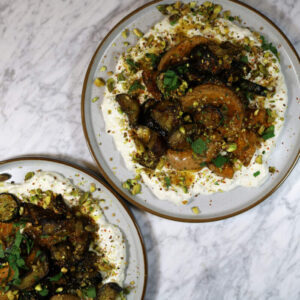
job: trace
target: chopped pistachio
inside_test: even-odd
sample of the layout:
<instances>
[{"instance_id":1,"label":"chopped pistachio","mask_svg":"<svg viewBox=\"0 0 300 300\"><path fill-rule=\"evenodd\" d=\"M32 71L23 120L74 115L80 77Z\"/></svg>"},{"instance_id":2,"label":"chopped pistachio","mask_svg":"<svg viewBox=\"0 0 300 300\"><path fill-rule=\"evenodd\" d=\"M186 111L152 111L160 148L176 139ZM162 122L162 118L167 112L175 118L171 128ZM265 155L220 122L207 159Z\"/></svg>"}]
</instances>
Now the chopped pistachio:
<instances>
[{"instance_id":1,"label":"chopped pistachio","mask_svg":"<svg viewBox=\"0 0 300 300\"><path fill-rule=\"evenodd\" d=\"M122 43L124 44L123 45L126 47L130 45L130 43L126 41Z\"/></svg>"},{"instance_id":2,"label":"chopped pistachio","mask_svg":"<svg viewBox=\"0 0 300 300\"><path fill-rule=\"evenodd\" d=\"M96 185L93 183L91 183L90 186L90 192L92 193L96 191Z\"/></svg>"},{"instance_id":3,"label":"chopped pistachio","mask_svg":"<svg viewBox=\"0 0 300 300\"><path fill-rule=\"evenodd\" d=\"M99 100L99 97L95 97L92 99L92 103L93 103Z\"/></svg>"},{"instance_id":4,"label":"chopped pistachio","mask_svg":"<svg viewBox=\"0 0 300 300\"><path fill-rule=\"evenodd\" d=\"M138 28L134 28L133 31L133 32L136 36L140 38L144 35Z\"/></svg>"},{"instance_id":5,"label":"chopped pistachio","mask_svg":"<svg viewBox=\"0 0 300 300\"><path fill-rule=\"evenodd\" d=\"M229 144L226 150L228 151L226 152L234 152L237 148L237 144L235 143L231 143L233 144Z\"/></svg>"},{"instance_id":6,"label":"chopped pistachio","mask_svg":"<svg viewBox=\"0 0 300 300\"><path fill-rule=\"evenodd\" d=\"M39 284L35 286L35 290L38 291L42 291L42 287L41 284Z\"/></svg>"},{"instance_id":7,"label":"chopped pistachio","mask_svg":"<svg viewBox=\"0 0 300 300\"><path fill-rule=\"evenodd\" d=\"M57 291L58 293L63 291L63 289L64 288L60 287L56 289L56 293Z\"/></svg>"},{"instance_id":8,"label":"chopped pistachio","mask_svg":"<svg viewBox=\"0 0 300 300\"><path fill-rule=\"evenodd\" d=\"M130 30L126 29L122 32L122 37L126 39L129 35L129 31Z\"/></svg>"},{"instance_id":9,"label":"chopped pistachio","mask_svg":"<svg viewBox=\"0 0 300 300\"><path fill-rule=\"evenodd\" d=\"M187 133L186 132L184 127L182 125L179 129L179 131L183 134Z\"/></svg>"},{"instance_id":10,"label":"chopped pistachio","mask_svg":"<svg viewBox=\"0 0 300 300\"><path fill-rule=\"evenodd\" d=\"M115 86L115 82L113 78L109 78L107 81L107 87L109 92L112 92Z\"/></svg>"},{"instance_id":11,"label":"chopped pistachio","mask_svg":"<svg viewBox=\"0 0 300 300\"><path fill-rule=\"evenodd\" d=\"M34 175L36 173L32 172L28 172L25 176L25 181L31 179Z\"/></svg>"},{"instance_id":12,"label":"chopped pistachio","mask_svg":"<svg viewBox=\"0 0 300 300\"><path fill-rule=\"evenodd\" d=\"M195 8L197 3L195 1L191 1L193 2L190 2L189 6L190 4L190 8Z\"/></svg>"},{"instance_id":13,"label":"chopped pistachio","mask_svg":"<svg viewBox=\"0 0 300 300\"><path fill-rule=\"evenodd\" d=\"M114 73L112 71L108 71L107 74L108 76L112 76Z\"/></svg>"},{"instance_id":14,"label":"chopped pistachio","mask_svg":"<svg viewBox=\"0 0 300 300\"><path fill-rule=\"evenodd\" d=\"M100 69L101 73L102 72L107 70L107 67L106 66L102 66Z\"/></svg>"},{"instance_id":15,"label":"chopped pistachio","mask_svg":"<svg viewBox=\"0 0 300 300\"><path fill-rule=\"evenodd\" d=\"M132 189L131 192L132 195L135 195L141 192L141 185L139 184L135 184Z\"/></svg>"},{"instance_id":16,"label":"chopped pistachio","mask_svg":"<svg viewBox=\"0 0 300 300\"><path fill-rule=\"evenodd\" d=\"M105 80L102 78L99 77L94 80L94 84L98 87L106 86L105 85Z\"/></svg>"},{"instance_id":17,"label":"chopped pistachio","mask_svg":"<svg viewBox=\"0 0 300 300\"><path fill-rule=\"evenodd\" d=\"M262 155L258 155L255 160L256 163L261 164L262 164Z\"/></svg>"},{"instance_id":18,"label":"chopped pistachio","mask_svg":"<svg viewBox=\"0 0 300 300\"><path fill-rule=\"evenodd\" d=\"M259 135L262 135L264 133L265 127L263 124L259 129L258 132Z\"/></svg>"},{"instance_id":19,"label":"chopped pistachio","mask_svg":"<svg viewBox=\"0 0 300 300\"><path fill-rule=\"evenodd\" d=\"M64 267L62 267L61 270L62 273L67 273L68 271L68 269Z\"/></svg>"},{"instance_id":20,"label":"chopped pistachio","mask_svg":"<svg viewBox=\"0 0 300 300\"><path fill-rule=\"evenodd\" d=\"M126 180L122 185L123 188L129 190L130 190L130 185Z\"/></svg>"},{"instance_id":21,"label":"chopped pistachio","mask_svg":"<svg viewBox=\"0 0 300 300\"><path fill-rule=\"evenodd\" d=\"M224 12L223 10L223 15L225 19L226 19L231 16L231 11L229 10L225 10Z\"/></svg>"},{"instance_id":22,"label":"chopped pistachio","mask_svg":"<svg viewBox=\"0 0 300 300\"><path fill-rule=\"evenodd\" d=\"M275 174L276 168L275 167L269 166L269 172L273 174L274 172Z\"/></svg>"},{"instance_id":23,"label":"chopped pistachio","mask_svg":"<svg viewBox=\"0 0 300 300\"><path fill-rule=\"evenodd\" d=\"M201 212L200 211L198 207L195 206L191 208L192 212L197 215Z\"/></svg>"}]
</instances>

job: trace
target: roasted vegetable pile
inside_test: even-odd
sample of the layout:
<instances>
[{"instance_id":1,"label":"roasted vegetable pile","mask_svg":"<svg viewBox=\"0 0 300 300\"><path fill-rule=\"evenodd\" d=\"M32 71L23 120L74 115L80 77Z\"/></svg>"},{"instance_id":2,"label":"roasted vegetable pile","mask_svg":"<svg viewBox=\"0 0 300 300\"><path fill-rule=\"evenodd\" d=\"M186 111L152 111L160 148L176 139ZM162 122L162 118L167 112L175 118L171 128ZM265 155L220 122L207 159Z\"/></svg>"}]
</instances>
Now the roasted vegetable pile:
<instances>
[{"instance_id":1,"label":"roasted vegetable pile","mask_svg":"<svg viewBox=\"0 0 300 300\"><path fill-rule=\"evenodd\" d=\"M184 38L176 45L160 55L147 53L144 57L137 62L129 61L129 67L134 68L134 72L142 71L142 77L140 81L136 80L129 89L128 94L117 94L116 99L121 109L128 117L130 128L130 133L135 142L137 150L134 156L134 160L144 167L153 170L161 166L160 162L164 161L167 166L180 171L185 170L197 171L205 167L221 177L232 178L235 171L234 165L237 161L244 166L248 166L256 150L264 140L274 136L274 128L272 124L271 111L250 101L256 96L265 97L268 92L267 88L247 79L251 70L251 66L241 46L227 42L220 43L201 36L195 36L191 38ZM145 85L151 96L142 103L139 102L139 95L144 93Z\"/></svg>"},{"instance_id":2,"label":"roasted vegetable pile","mask_svg":"<svg viewBox=\"0 0 300 300\"><path fill-rule=\"evenodd\" d=\"M64 299L68 300L89 298L105 300L115 300L122 290L116 283L103 284L99 264L109 272L111 266L107 263L104 267L102 257L94 252L90 251L90 245L95 239L95 235L98 228L91 218L81 213L77 207L69 208L65 203L61 195L55 196L51 194L46 208L30 203L21 202L14 195L3 192L0 196L0 279L0 299L50 299L55 300Z\"/></svg>"}]
</instances>

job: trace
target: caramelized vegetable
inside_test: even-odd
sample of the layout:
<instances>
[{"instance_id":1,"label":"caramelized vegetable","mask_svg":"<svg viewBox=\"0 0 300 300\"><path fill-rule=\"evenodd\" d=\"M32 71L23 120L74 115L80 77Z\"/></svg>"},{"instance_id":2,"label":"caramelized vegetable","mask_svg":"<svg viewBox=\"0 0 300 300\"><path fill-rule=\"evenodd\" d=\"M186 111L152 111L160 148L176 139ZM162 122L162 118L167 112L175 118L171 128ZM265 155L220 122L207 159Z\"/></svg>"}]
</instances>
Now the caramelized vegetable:
<instances>
[{"instance_id":1,"label":"caramelized vegetable","mask_svg":"<svg viewBox=\"0 0 300 300\"><path fill-rule=\"evenodd\" d=\"M128 117L129 123L133 125L137 123L139 115L140 110L140 106L138 101L137 99L132 97L127 94L119 94L116 96L116 100L119 104L122 110Z\"/></svg>"},{"instance_id":2,"label":"caramelized vegetable","mask_svg":"<svg viewBox=\"0 0 300 300\"><path fill-rule=\"evenodd\" d=\"M17 218L19 214L19 205L20 207L19 200L12 194L7 193L3 193L1 194L0 195L0 222L10 222Z\"/></svg>"},{"instance_id":3,"label":"caramelized vegetable","mask_svg":"<svg viewBox=\"0 0 300 300\"><path fill-rule=\"evenodd\" d=\"M183 41L166 52L163 57L162 57L158 66L158 71L162 71L168 68L169 65L179 64L183 62L188 60L188 56L193 48L198 45L200 44L204 44L208 43L209 40L201 36L194 36L193 38L187 39Z\"/></svg>"},{"instance_id":4,"label":"caramelized vegetable","mask_svg":"<svg viewBox=\"0 0 300 300\"><path fill-rule=\"evenodd\" d=\"M148 70L144 70L142 74L143 81L148 90L156 100L161 100L162 96L156 84L156 78L158 74L155 72Z\"/></svg>"},{"instance_id":5,"label":"caramelized vegetable","mask_svg":"<svg viewBox=\"0 0 300 300\"><path fill-rule=\"evenodd\" d=\"M215 129L219 127L222 123L224 119L224 117L219 108L214 106L208 105L204 107L200 110L195 112L193 115L194 121L200 123L204 126L209 129Z\"/></svg>"},{"instance_id":6,"label":"caramelized vegetable","mask_svg":"<svg viewBox=\"0 0 300 300\"><path fill-rule=\"evenodd\" d=\"M208 105L216 107L221 111L224 117L224 122L222 127L221 125L218 129L223 135L224 137L231 138L236 137L241 129L244 116L244 109L242 104L239 98L233 91L226 87L212 84L205 84L198 86L184 96L180 100L183 110L188 112L195 111L200 108Z\"/></svg>"},{"instance_id":7,"label":"caramelized vegetable","mask_svg":"<svg viewBox=\"0 0 300 300\"><path fill-rule=\"evenodd\" d=\"M174 131L170 136L168 140L168 144L171 149L179 151L190 149L191 147L190 143L188 141L189 137L191 139L195 139L201 135L202 129L201 127L196 124L187 124L181 126Z\"/></svg>"},{"instance_id":8,"label":"caramelized vegetable","mask_svg":"<svg viewBox=\"0 0 300 300\"><path fill-rule=\"evenodd\" d=\"M99 300L116 300L117 297L120 293L122 289L120 288L118 284L114 283L110 283L103 285L100 289L97 298Z\"/></svg>"},{"instance_id":9,"label":"caramelized vegetable","mask_svg":"<svg viewBox=\"0 0 300 300\"><path fill-rule=\"evenodd\" d=\"M192 150L180 151L176 151L169 149L167 152L167 159L170 164L174 169L179 170L198 170L202 169L205 165L205 162L208 160L204 157L197 157Z\"/></svg>"},{"instance_id":10,"label":"caramelized vegetable","mask_svg":"<svg viewBox=\"0 0 300 300\"><path fill-rule=\"evenodd\" d=\"M216 157L219 152L221 148L221 138L219 134L214 134L208 138L204 136L201 137L201 140L205 142L206 145L204 150L201 154L194 152L195 148L192 143L193 150L189 149L184 151L176 151L169 149L167 152L167 159L170 164L174 169L181 170L200 170L206 163L211 161L215 157Z\"/></svg>"},{"instance_id":11,"label":"caramelized vegetable","mask_svg":"<svg viewBox=\"0 0 300 300\"><path fill-rule=\"evenodd\" d=\"M22 291L31 287L37 282L46 276L49 270L49 264L47 258L47 256L43 253L41 253L37 258L35 255L35 259L33 263L30 267L31 271L25 275L26 276L22 278L20 283L15 286Z\"/></svg>"},{"instance_id":12,"label":"caramelized vegetable","mask_svg":"<svg viewBox=\"0 0 300 300\"><path fill-rule=\"evenodd\" d=\"M11 178L11 175L6 173L2 173L1 175L0 173L0 182L6 181L7 180Z\"/></svg>"},{"instance_id":13,"label":"caramelized vegetable","mask_svg":"<svg viewBox=\"0 0 300 300\"><path fill-rule=\"evenodd\" d=\"M242 165L248 166L256 150L257 145L259 145L259 143L258 138L254 132L250 131L244 131L240 133L236 142L237 146L237 148L235 152L236 157L244 164Z\"/></svg>"},{"instance_id":14,"label":"caramelized vegetable","mask_svg":"<svg viewBox=\"0 0 300 300\"><path fill-rule=\"evenodd\" d=\"M67 294L63 294L59 295L56 295L51 297L50 300L80 300L80 298L76 296Z\"/></svg>"},{"instance_id":15,"label":"caramelized vegetable","mask_svg":"<svg viewBox=\"0 0 300 300\"><path fill-rule=\"evenodd\" d=\"M234 174L234 170L232 166L232 165L226 163L220 168L216 167L214 164L210 164L208 165L209 169L219 176L231 179L231 177L232 179Z\"/></svg>"}]
</instances>

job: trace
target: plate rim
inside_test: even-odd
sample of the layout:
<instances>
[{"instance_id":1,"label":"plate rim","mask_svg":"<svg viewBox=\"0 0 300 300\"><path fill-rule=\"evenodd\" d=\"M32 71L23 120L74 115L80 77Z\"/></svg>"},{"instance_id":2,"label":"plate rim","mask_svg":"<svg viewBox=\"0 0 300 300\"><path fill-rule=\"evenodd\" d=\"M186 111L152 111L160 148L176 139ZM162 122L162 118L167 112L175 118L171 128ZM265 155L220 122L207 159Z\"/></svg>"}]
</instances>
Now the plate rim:
<instances>
[{"instance_id":1,"label":"plate rim","mask_svg":"<svg viewBox=\"0 0 300 300\"><path fill-rule=\"evenodd\" d=\"M114 31L127 20L134 15L149 6L164 1L162 0L154 0L139 7L122 18L105 36L97 47L91 59L86 72L83 84L81 99L81 121L85 139L91 154L98 167L100 173L109 184L120 196L133 205L142 210L162 218L168 219L174 221L190 223L201 223L219 221L236 216L249 210L261 203L274 193L284 182L290 174L296 165L300 157L300 148L289 168L280 181L266 194L250 205L244 208L229 214L219 217L199 219L192 219L170 216L166 214L158 212L152 209L146 207L142 204L138 203L134 199L130 197L119 187L114 182L105 172L97 158L95 152L92 147L87 130L85 114L85 105L86 101L85 94L87 87L88 78L95 59L98 52L105 42ZM270 19L262 13L249 5L238 0L229 0L229 1L247 8L261 17L271 25L282 37L285 40L300 64L300 57L293 45L283 31Z\"/></svg>"},{"instance_id":2,"label":"plate rim","mask_svg":"<svg viewBox=\"0 0 300 300\"><path fill-rule=\"evenodd\" d=\"M147 253L143 237L140 230L139 226L133 214L127 206L124 201L116 191L114 191L112 187L105 182L98 176L94 172L90 170L80 166L75 163L66 160L48 157L44 156L27 155L25 156L19 156L8 159L0 161L0 166L10 163L14 162L29 161L31 160L36 161L43 161L61 164L76 169L85 174L93 178L101 184L111 192L116 199L117 199L128 214L137 232L142 249L143 254L144 268L145 272L144 279L143 283L142 300L145 298L147 288L148 278L148 264Z\"/></svg>"}]
</instances>

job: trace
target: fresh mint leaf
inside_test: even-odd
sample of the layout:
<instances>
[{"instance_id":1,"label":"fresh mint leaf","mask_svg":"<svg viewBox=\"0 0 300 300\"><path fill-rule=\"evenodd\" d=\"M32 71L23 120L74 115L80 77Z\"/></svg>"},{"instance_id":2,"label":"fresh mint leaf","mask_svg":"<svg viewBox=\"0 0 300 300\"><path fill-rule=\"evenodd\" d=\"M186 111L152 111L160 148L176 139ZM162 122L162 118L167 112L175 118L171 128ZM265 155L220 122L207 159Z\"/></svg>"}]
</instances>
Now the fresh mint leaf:
<instances>
[{"instance_id":1,"label":"fresh mint leaf","mask_svg":"<svg viewBox=\"0 0 300 300\"><path fill-rule=\"evenodd\" d=\"M252 176L256 177L260 175L260 171L258 171L252 174L254 175Z\"/></svg>"},{"instance_id":2,"label":"fresh mint leaf","mask_svg":"<svg viewBox=\"0 0 300 300\"><path fill-rule=\"evenodd\" d=\"M223 167L224 164L228 162L228 158L225 156L219 155L214 159L212 160L213 164L217 167L219 168Z\"/></svg>"},{"instance_id":3,"label":"fresh mint leaf","mask_svg":"<svg viewBox=\"0 0 300 300\"><path fill-rule=\"evenodd\" d=\"M272 126L271 124L271 126L267 128L264 132L262 136L263 139L266 140L271 138L275 136L274 129L275 129L273 124Z\"/></svg>"},{"instance_id":4,"label":"fresh mint leaf","mask_svg":"<svg viewBox=\"0 0 300 300\"><path fill-rule=\"evenodd\" d=\"M161 58L157 55L152 53L146 53L146 57L150 59L152 67L155 68L157 66L160 59Z\"/></svg>"},{"instance_id":5,"label":"fresh mint leaf","mask_svg":"<svg viewBox=\"0 0 300 300\"><path fill-rule=\"evenodd\" d=\"M179 87L180 83L179 77L177 75L173 70L168 70L164 73L163 84L164 86L167 91L170 91L175 90Z\"/></svg>"},{"instance_id":6,"label":"fresh mint leaf","mask_svg":"<svg viewBox=\"0 0 300 300\"><path fill-rule=\"evenodd\" d=\"M133 59L129 58L128 58L125 60L126 62L129 66L131 71L136 72L137 72L138 68L139 68L139 64L134 61Z\"/></svg>"},{"instance_id":7,"label":"fresh mint leaf","mask_svg":"<svg viewBox=\"0 0 300 300\"><path fill-rule=\"evenodd\" d=\"M83 293L86 297L91 298L95 298L96 296L96 288L93 286L88 287L87 289L83 290Z\"/></svg>"},{"instance_id":8,"label":"fresh mint leaf","mask_svg":"<svg viewBox=\"0 0 300 300\"><path fill-rule=\"evenodd\" d=\"M260 37L262 41L262 42L261 46L264 51L270 50L277 58L279 58L277 49L272 43L268 43L265 38L264 36L260 36Z\"/></svg>"},{"instance_id":9,"label":"fresh mint leaf","mask_svg":"<svg viewBox=\"0 0 300 300\"><path fill-rule=\"evenodd\" d=\"M248 58L247 56L242 56L240 59L241 62L245 63L249 63Z\"/></svg>"},{"instance_id":10,"label":"fresh mint leaf","mask_svg":"<svg viewBox=\"0 0 300 300\"><path fill-rule=\"evenodd\" d=\"M130 87L128 91L129 94L133 93L134 91L142 89L143 90L146 88L137 80L136 79Z\"/></svg>"},{"instance_id":11,"label":"fresh mint leaf","mask_svg":"<svg viewBox=\"0 0 300 300\"><path fill-rule=\"evenodd\" d=\"M60 280L63 275L63 273L61 272L57 274L49 278L49 279L51 282L55 282L59 280L59 278Z\"/></svg>"},{"instance_id":12,"label":"fresh mint leaf","mask_svg":"<svg viewBox=\"0 0 300 300\"><path fill-rule=\"evenodd\" d=\"M201 155L202 154L207 150L207 145L206 141L202 140L204 139L199 138L198 139L194 141L191 145L193 151L196 153Z\"/></svg>"},{"instance_id":13,"label":"fresh mint leaf","mask_svg":"<svg viewBox=\"0 0 300 300\"><path fill-rule=\"evenodd\" d=\"M165 177L164 179L166 184L167 190L171 185L171 181L169 177Z\"/></svg>"}]
</instances>

